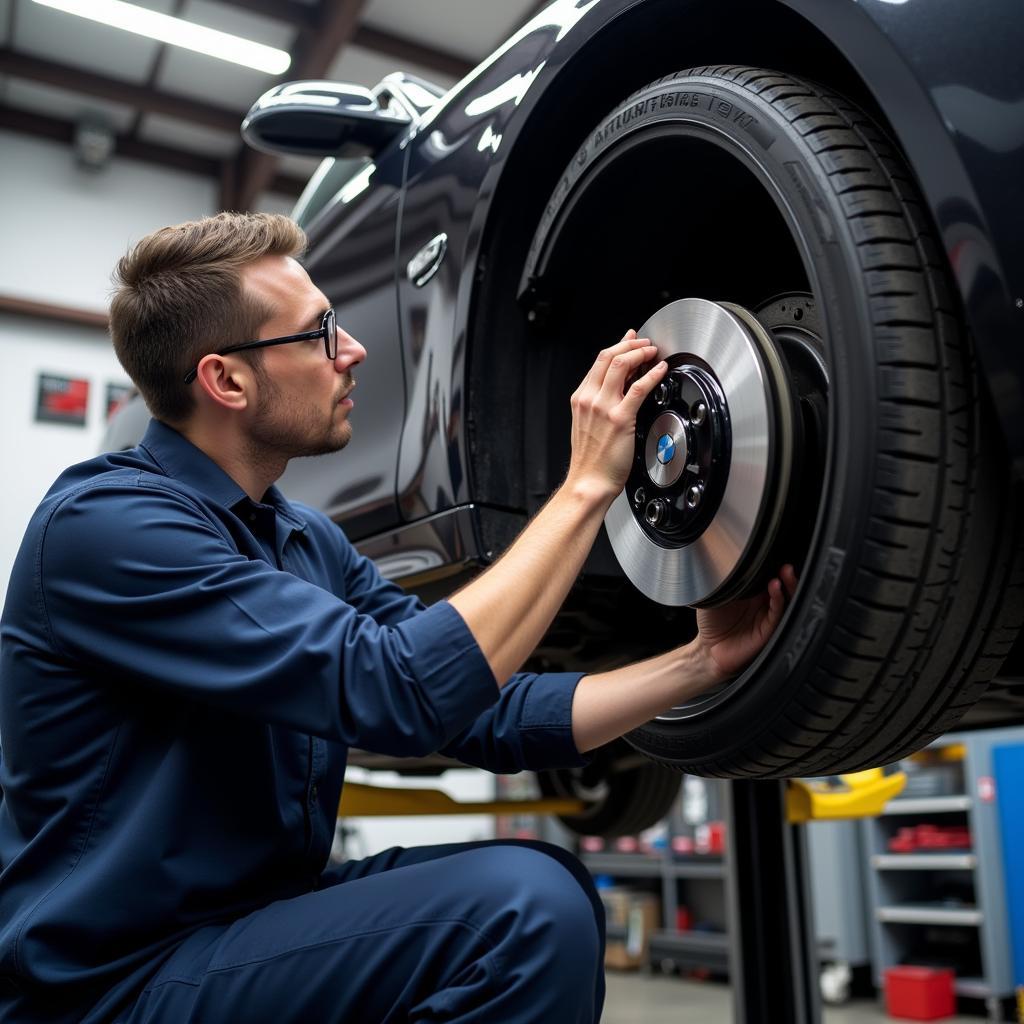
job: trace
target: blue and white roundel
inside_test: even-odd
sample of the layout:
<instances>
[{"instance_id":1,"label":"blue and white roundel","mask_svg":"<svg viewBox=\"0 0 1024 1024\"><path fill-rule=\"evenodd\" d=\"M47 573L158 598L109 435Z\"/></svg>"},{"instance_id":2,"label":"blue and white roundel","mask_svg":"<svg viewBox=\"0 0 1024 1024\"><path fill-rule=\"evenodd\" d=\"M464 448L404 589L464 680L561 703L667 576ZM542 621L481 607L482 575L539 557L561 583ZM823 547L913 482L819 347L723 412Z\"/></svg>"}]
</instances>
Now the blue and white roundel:
<instances>
[{"instance_id":1,"label":"blue and white roundel","mask_svg":"<svg viewBox=\"0 0 1024 1024\"><path fill-rule=\"evenodd\" d=\"M665 433L658 439L657 454L658 461L664 465L668 463L673 459L675 452L675 445L671 435Z\"/></svg>"}]
</instances>

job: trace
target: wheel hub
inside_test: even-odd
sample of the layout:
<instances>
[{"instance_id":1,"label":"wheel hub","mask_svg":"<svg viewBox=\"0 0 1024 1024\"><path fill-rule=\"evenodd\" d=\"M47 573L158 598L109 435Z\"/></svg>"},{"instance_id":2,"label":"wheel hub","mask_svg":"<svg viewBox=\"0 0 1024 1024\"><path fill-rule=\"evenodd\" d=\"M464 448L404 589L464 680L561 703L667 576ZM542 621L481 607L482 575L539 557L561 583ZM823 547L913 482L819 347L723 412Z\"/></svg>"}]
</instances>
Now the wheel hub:
<instances>
[{"instance_id":1,"label":"wheel hub","mask_svg":"<svg viewBox=\"0 0 1024 1024\"><path fill-rule=\"evenodd\" d=\"M636 456L624 491L616 498L605 519L616 556L629 578L644 594L665 605L716 605L740 594L757 575L778 530L791 476L799 429L795 401L781 355L762 324L743 307L700 299L681 299L658 310L640 329L668 363L668 374L638 410Z\"/></svg>"}]
</instances>

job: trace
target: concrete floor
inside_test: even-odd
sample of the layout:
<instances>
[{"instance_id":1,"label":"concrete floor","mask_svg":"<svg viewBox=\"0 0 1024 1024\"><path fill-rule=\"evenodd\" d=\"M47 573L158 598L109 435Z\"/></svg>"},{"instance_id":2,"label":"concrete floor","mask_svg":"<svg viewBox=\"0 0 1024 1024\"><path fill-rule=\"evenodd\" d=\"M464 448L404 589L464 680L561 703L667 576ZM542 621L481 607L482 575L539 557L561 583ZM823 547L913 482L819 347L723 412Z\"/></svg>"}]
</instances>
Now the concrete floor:
<instances>
[{"instance_id":1,"label":"concrete floor","mask_svg":"<svg viewBox=\"0 0 1024 1024\"><path fill-rule=\"evenodd\" d=\"M602 1024L732 1024L732 999L730 987L721 982L694 982L666 976L627 972L609 972L607 997ZM895 1020L885 1013L881 1003L871 1000L858 1000L839 1007L825 1007L822 1024L862 1024ZM943 1024L979 1024L985 1017L946 1017Z\"/></svg>"}]
</instances>

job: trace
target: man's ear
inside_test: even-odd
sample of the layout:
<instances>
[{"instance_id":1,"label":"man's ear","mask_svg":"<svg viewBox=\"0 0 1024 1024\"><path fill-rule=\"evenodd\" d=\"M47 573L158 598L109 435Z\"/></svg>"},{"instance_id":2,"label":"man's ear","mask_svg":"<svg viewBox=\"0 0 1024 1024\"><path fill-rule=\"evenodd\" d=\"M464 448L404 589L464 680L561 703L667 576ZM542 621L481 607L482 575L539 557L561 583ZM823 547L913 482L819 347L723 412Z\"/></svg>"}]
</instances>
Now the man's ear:
<instances>
[{"instance_id":1,"label":"man's ear","mask_svg":"<svg viewBox=\"0 0 1024 1024\"><path fill-rule=\"evenodd\" d=\"M255 383L250 369L244 361L230 359L214 353L204 357L199 361L197 378L203 390L213 402L225 409L240 411L246 408L251 400Z\"/></svg>"}]
</instances>

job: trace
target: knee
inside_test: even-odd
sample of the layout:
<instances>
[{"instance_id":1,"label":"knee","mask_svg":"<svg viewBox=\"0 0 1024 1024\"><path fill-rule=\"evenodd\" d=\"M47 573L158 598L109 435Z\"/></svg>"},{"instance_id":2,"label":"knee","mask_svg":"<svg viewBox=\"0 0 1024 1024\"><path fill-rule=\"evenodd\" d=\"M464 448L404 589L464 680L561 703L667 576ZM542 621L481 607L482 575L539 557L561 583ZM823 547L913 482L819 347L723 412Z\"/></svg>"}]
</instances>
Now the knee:
<instances>
[{"instance_id":1,"label":"knee","mask_svg":"<svg viewBox=\"0 0 1024 1024\"><path fill-rule=\"evenodd\" d=\"M506 940L543 944L557 957L587 963L603 958L603 933L600 903L588 873L581 867L575 872L565 852L556 847L545 848L545 844L495 846L487 852L487 877L500 906L496 907L491 925L501 930Z\"/></svg>"}]
</instances>

